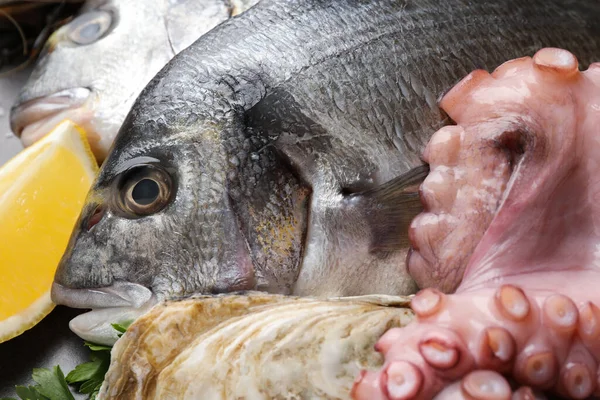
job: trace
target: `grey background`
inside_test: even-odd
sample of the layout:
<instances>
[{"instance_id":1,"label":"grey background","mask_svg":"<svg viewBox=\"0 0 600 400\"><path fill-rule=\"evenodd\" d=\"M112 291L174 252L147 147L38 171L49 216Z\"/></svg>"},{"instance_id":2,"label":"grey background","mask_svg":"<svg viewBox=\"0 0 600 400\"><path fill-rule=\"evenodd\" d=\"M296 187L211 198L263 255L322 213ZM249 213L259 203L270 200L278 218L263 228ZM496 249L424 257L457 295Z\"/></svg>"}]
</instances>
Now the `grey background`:
<instances>
[{"instance_id":1,"label":"grey background","mask_svg":"<svg viewBox=\"0 0 600 400\"><path fill-rule=\"evenodd\" d=\"M29 74L30 70L25 70L16 73L12 73L6 76L0 78L0 165L3 165L7 160L18 152L22 147L19 140L11 132L9 125L9 111L21 87L25 82Z\"/></svg>"}]
</instances>

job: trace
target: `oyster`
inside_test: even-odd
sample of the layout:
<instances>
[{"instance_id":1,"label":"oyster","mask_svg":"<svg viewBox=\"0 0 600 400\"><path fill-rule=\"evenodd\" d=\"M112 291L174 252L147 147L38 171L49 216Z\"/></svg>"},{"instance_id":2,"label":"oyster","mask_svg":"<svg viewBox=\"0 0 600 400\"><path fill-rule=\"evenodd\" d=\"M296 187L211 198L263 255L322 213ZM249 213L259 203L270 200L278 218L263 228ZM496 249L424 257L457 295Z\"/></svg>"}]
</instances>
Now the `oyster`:
<instances>
[{"instance_id":1,"label":"oyster","mask_svg":"<svg viewBox=\"0 0 600 400\"><path fill-rule=\"evenodd\" d=\"M161 303L133 323L112 350L112 360L98 399L349 399L353 382L360 370L382 366L382 356L374 350L374 343L388 328L406 326L413 318L408 297L382 296L375 295L328 299L297 297L250 292L243 294L205 296Z\"/></svg>"}]
</instances>

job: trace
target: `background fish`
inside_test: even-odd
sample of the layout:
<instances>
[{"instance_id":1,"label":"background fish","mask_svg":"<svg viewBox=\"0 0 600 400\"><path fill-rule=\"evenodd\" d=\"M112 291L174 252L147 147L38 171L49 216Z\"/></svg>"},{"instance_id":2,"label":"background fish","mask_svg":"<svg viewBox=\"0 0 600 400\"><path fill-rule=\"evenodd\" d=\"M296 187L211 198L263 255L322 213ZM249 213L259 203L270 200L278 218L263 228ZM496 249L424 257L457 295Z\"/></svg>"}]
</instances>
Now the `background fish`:
<instances>
[{"instance_id":1,"label":"background fish","mask_svg":"<svg viewBox=\"0 0 600 400\"><path fill-rule=\"evenodd\" d=\"M252 6L259 0L88 0L76 18L56 31L48 40L27 84L23 88L11 113L11 128L25 146L30 145L48 132L62 120L68 118L81 125L88 132L90 144L97 158L103 161L126 115L138 94L156 73L176 54L192 43L196 39L220 23Z\"/></svg>"},{"instance_id":2,"label":"background fish","mask_svg":"<svg viewBox=\"0 0 600 400\"><path fill-rule=\"evenodd\" d=\"M414 188L425 173L419 153L433 132L447 122L436 103L438 96L475 68L494 68L505 60L529 54L544 46L564 47L578 54L584 66L600 54L600 3L595 0L500 0L490 1L434 0L302 0L262 2L234 20L224 22L177 56L146 86L127 118L93 188L55 278L52 297L57 303L82 308L111 308L101 311L105 318L162 299L197 293L212 293L251 289L287 294L333 296L371 293L408 294L417 289L404 262L408 249L408 222L421 206Z\"/></svg>"},{"instance_id":3,"label":"background fish","mask_svg":"<svg viewBox=\"0 0 600 400\"><path fill-rule=\"evenodd\" d=\"M369 296L324 300L252 293L241 295L225 295L168 302L157 306L134 323L116 344L111 355L112 360L98 399L228 399L349 399L354 379L361 369L381 367L382 357L374 348L375 341L389 328L405 326L413 320L413 313L408 309L409 299L405 297L385 296Z\"/></svg>"}]
</instances>

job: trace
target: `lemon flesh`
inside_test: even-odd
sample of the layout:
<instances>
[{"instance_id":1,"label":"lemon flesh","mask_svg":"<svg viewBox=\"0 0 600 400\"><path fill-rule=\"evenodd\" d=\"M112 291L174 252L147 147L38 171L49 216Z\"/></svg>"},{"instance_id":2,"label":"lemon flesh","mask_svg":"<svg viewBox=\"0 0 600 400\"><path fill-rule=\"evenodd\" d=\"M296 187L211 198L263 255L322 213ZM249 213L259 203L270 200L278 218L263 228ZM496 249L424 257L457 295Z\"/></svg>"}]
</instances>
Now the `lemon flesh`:
<instances>
[{"instance_id":1,"label":"lemon flesh","mask_svg":"<svg viewBox=\"0 0 600 400\"><path fill-rule=\"evenodd\" d=\"M0 168L0 343L16 336L33 326L46 316L55 307L50 298L50 291L56 268L65 249L88 192L97 172L98 167L87 142L83 130L70 121L64 121L46 136L20 153Z\"/></svg>"}]
</instances>

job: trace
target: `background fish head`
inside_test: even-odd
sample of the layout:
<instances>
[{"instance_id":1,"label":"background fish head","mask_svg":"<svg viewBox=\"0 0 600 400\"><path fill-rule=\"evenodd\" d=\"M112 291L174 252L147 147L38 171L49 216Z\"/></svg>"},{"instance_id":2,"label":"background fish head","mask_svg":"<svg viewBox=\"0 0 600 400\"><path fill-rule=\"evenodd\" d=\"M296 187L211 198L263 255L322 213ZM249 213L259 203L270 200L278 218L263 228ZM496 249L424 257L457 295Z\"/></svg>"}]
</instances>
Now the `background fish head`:
<instances>
[{"instance_id":1,"label":"background fish head","mask_svg":"<svg viewBox=\"0 0 600 400\"><path fill-rule=\"evenodd\" d=\"M86 130L91 147L99 161L104 160L113 141L136 97L150 80L172 57L210 29L257 1L235 1L231 5L219 0L180 0L176 1L158 0L90 0L85 4L77 17L53 33L47 42L29 80L22 90L12 111L11 120L12 129L25 146L32 144L66 117L79 124Z\"/></svg>"}]
</instances>

